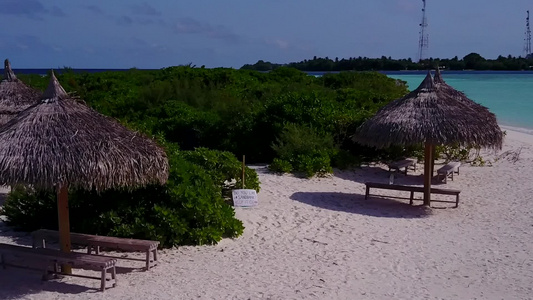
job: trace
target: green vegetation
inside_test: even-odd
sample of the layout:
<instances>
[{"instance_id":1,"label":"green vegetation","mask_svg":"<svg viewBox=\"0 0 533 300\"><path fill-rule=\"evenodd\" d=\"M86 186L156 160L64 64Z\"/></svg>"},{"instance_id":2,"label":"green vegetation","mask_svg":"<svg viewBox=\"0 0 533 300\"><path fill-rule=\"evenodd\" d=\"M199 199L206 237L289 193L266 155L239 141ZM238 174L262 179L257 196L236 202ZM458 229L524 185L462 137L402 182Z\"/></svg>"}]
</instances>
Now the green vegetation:
<instances>
[{"instance_id":1,"label":"green vegetation","mask_svg":"<svg viewBox=\"0 0 533 300\"><path fill-rule=\"evenodd\" d=\"M508 56L499 56L495 59L486 59L476 53L471 53L460 59L457 56L450 59L428 58L420 62L414 62L410 59L392 59L391 57L371 58L364 57L341 59L336 58L333 60L327 57L323 58L315 57L310 60L306 60L299 62L295 62L284 65L267 62L260 60L256 63L252 65L248 64L244 65L241 69L264 71L274 70L283 66L295 68L304 71L347 71L351 70L364 71L378 70L383 71L420 70L424 70L438 66L442 67L447 70L533 70L533 56L528 58Z\"/></svg>"},{"instance_id":2,"label":"green vegetation","mask_svg":"<svg viewBox=\"0 0 533 300\"><path fill-rule=\"evenodd\" d=\"M335 156L340 153L345 156L348 152L358 159L377 156L375 151L353 143L350 138L360 124L387 103L406 94L408 90L404 84L375 72L346 72L315 77L291 68L280 68L268 73L244 70L173 67L155 71L130 70L122 72L82 73L65 72L57 77L68 92L73 92L98 111L115 118L130 127L148 134L160 136L169 143L179 145L180 150L194 150L198 148L205 148L231 152L236 158L245 155L248 163L271 163L274 158L287 159L286 153L282 158L276 145L285 138L284 147L289 147L291 142L287 132L289 124L310 132L307 136L316 139L316 135L331 141L325 150L332 162L349 160L348 158L337 160ZM47 78L21 77L36 87L44 89ZM309 147L321 147L325 145L312 145ZM334 163L333 167L343 167Z\"/></svg>"},{"instance_id":3,"label":"green vegetation","mask_svg":"<svg viewBox=\"0 0 533 300\"><path fill-rule=\"evenodd\" d=\"M186 151L180 151L168 144L167 149L171 166L169 180L165 186L150 186L132 191L122 190L108 190L101 193L82 191L69 191L69 204L71 228L73 232L77 232L124 237L159 240L166 247L188 244L209 244L218 242L222 237L238 237L243 231L243 223L234 218L234 209L224 201L221 179L232 177L239 162L228 153L203 150L193 156L202 156L206 158L204 164L214 168L210 170L204 169L201 165L191 162L188 158L191 154ZM39 228L57 229L57 214L56 193L52 191L39 191L23 186L16 186L10 194L5 204L3 213L8 217L8 223L20 229L29 231ZM248 178L247 187L259 191L259 184L257 174L248 168L247 173Z\"/></svg>"},{"instance_id":4,"label":"green vegetation","mask_svg":"<svg viewBox=\"0 0 533 300\"><path fill-rule=\"evenodd\" d=\"M387 103L407 93L406 85L375 72L329 74L318 78L292 68L280 68L268 73L246 70L173 67L155 71L130 70L121 72L83 73L77 74L67 69L57 77L67 91L78 96L97 111L117 119L130 128L155 137L165 146L171 165L170 179L165 186L152 186L132 191L108 190L99 194L92 192L70 191L71 231L160 240L164 246L215 243L224 237L234 237L243 233L242 223L234 217L233 208L227 204L231 189L242 185L240 156L245 155L248 163L271 163L270 167L277 172L294 172L309 176L331 173L333 167L343 168L358 165L360 161L384 159L399 153L390 150L378 151L355 144L350 138L360 124ZM10 195L3 212L8 218L11 225L27 230L32 230L40 227L57 228L55 198L55 192L36 191L27 187L17 187ZM44 90L49 78L33 75L18 77L31 85ZM246 168L245 188L259 190L259 183L256 171Z\"/></svg>"}]
</instances>

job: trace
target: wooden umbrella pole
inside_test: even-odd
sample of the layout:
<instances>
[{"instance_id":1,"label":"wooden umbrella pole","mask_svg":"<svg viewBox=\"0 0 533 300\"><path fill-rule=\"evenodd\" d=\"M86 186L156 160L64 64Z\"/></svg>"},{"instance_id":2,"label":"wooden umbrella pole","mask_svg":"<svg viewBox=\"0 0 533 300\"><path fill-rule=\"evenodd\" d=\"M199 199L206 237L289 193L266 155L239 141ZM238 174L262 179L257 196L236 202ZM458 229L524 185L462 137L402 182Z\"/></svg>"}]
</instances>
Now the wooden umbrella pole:
<instances>
[{"instance_id":1,"label":"wooden umbrella pole","mask_svg":"<svg viewBox=\"0 0 533 300\"><path fill-rule=\"evenodd\" d=\"M432 163L433 157L433 152L432 148L434 147L430 143L426 142L425 147L424 171L424 205L430 206L431 192Z\"/></svg>"},{"instance_id":2,"label":"wooden umbrella pole","mask_svg":"<svg viewBox=\"0 0 533 300\"><path fill-rule=\"evenodd\" d=\"M243 155L242 166L242 189L245 189L245 155Z\"/></svg>"},{"instance_id":3,"label":"wooden umbrella pole","mask_svg":"<svg viewBox=\"0 0 533 300\"><path fill-rule=\"evenodd\" d=\"M66 184L60 184L57 189L58 207L58 218L60 246L61 251L64 252L69 253L71 250L70 227L69 218L68 193L68 188ZM66 274L72 274L71 265L62 265L62 272Z\"/></svg>"},{"instance_id":4,"label":"wooden umbrella pole","mask_svg":"<svg viewBox=\"0 0 533 300\"><path fill-rule=\"evenodd\" d=\"M432 145L432 151L431 168L431 177L433 177L434 171L435 162L436 156L436 149L435 145Z\"/></svg>"}]
</instances>

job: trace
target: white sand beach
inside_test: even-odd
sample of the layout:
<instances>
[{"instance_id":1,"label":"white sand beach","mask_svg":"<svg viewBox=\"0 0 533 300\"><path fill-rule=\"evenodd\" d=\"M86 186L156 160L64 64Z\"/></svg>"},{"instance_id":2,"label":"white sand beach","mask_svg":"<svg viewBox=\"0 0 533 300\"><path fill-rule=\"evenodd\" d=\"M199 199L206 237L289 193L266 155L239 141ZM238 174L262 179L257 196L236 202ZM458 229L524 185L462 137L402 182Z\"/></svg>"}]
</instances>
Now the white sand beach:
<instances>
[{"instance_id":1,"label":"white sand beach","mask_svg":"<svg viewBox=\"0 0 533 300\"><path fill-rule=\"evenodd\" d=\"M0 269L0 299L316 299L533 299L533 173L533 135L507 129L504 148L496 153L485 151L482 157L493 162L492 166L478 167L462 165L459 176L438 187L462 189L460 206L455 210L452 203L435 203L433 208L424 208L419 200L411 207L408 200L378 198L364 199L366 181L389 182L385 166L372 166L350 171L336 171L331 177L304 179L289 175L281 176L269 173L264 167L257 167L261 183L259 206L252 208L236 208L236 214L246 227L243 236L233 240L227 239L214 246L182 247L160 251L160 264L147 272L141 271L142 263L119 260L118 286L100 293L98 280L69 277L59 280L41 281L39 272L12 268ZM0 242L24 245L32 245L27 233L14 232L0 222ZM395 177L398 184L422 184L422 170ZM409 192L375 191L381 194L409 196ZM454 200L453 196L433 195L434 199ZM74 270L86 274L90 272Z\"/></svg>"}]
</instances>

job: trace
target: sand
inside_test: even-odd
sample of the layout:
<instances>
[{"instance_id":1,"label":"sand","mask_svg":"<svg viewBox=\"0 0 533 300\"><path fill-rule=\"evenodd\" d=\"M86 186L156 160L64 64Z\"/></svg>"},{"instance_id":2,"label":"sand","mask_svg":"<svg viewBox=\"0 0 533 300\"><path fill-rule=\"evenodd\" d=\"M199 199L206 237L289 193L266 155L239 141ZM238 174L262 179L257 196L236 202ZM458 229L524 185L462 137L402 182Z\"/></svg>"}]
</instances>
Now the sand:
<instances>
[{"instance_id":1,"label":"sand","mask_svg":"<svg viewBox=\"0 0 533 300\"><path fill-rule=\"evenodd\" d=\"M10 268L0 271L0 299L310 299L533 299L533 187L531 178L533 169L533 135L505 128L507 132L504 148L496 153L486 150L483 157L492 162L492 166L478 167L463 165L454 180L437 186L462 190L460 207L454 210L452 203L435 203L433 208L424 208L419 200L411 207L406 200L375 198L364 201L364 181L389 182L385 166L377 165L350 171L335 171L333 175L325 178L302 179L291 175L281 176L269 173L265 167L256 167L262 183L258 206L253 208L236 208L236 215L246 226L243 236L236 239L226 239L214 246L182 247L160 251L160 265L147 272L141 271L142 262L119 261L118 286L102 293L97 290L100 281L72 277L42 282L38 272ZM0 223L0 242L30 245L28 234L14 232ZM421 170L396 177L395 184L422 184ZM383 194L408 196L408 192L376 191ZM434 195L435 199L454 200L453 196Z\"/></svg>"}]
</instances>

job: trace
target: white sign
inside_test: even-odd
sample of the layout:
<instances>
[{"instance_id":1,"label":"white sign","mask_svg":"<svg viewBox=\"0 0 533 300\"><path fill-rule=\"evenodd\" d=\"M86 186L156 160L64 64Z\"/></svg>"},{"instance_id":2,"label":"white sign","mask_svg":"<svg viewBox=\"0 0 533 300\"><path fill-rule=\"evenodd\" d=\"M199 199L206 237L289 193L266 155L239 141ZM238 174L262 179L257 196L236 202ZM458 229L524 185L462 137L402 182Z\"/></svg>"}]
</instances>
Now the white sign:
<instances>
[{"instance_id":1,"label":"white sign","mask_svg":"<svg viewBox=\"0 0 533 300\"><path fill-rule=\"evenodd\" d=\"M234 189L236 190L232 190L232 194L234 206L237 207L248 207L257 206L258 204L258 200L256 191L252 189Z\"/></svg>"}]
</instances>

